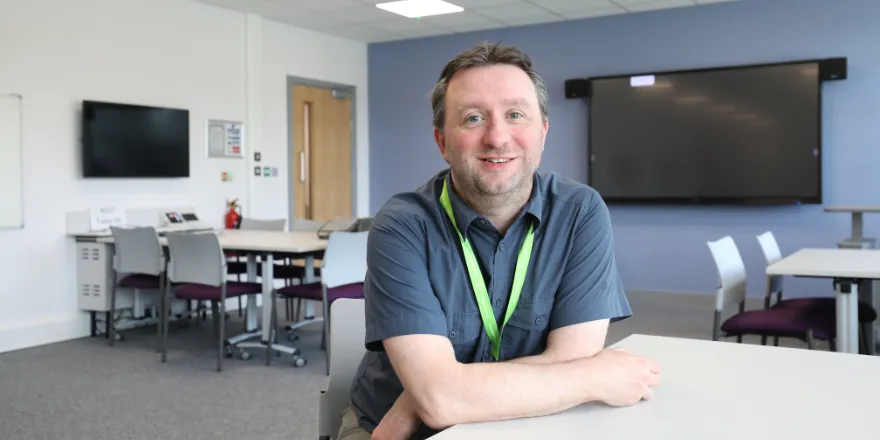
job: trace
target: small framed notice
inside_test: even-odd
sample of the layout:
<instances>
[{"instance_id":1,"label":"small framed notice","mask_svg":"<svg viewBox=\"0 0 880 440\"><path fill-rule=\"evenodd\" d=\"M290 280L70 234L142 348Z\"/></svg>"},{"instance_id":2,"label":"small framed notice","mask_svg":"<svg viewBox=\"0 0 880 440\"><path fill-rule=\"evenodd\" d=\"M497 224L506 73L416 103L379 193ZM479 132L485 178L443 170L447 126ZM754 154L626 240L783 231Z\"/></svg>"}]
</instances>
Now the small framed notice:
<instances>
[{"instance_id":1,"label":"small framed notice","mask_svg":"<svg viewBox=\"0 0 880 440\"><path fill-rule=\"evenodd\" d=\"M243 125L241 122L221 120L208 120L207 132L208 157L213 158L243 158L244 155L242 143L243 139Z\"/></svg>"}]
</instances>

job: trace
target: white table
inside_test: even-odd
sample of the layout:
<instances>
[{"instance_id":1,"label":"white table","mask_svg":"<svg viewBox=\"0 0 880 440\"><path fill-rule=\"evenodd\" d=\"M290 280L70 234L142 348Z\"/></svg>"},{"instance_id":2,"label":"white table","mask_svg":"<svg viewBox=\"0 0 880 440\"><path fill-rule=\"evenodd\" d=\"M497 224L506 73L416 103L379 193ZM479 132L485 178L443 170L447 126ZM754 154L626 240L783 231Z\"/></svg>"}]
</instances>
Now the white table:
<instances>
[{"instance_id":1,"label":"white table","mask_svg":"<svg viewBox=\"0 0 880 440\"><path fill-rule=\"evenodd\" d=\"M798 251L768 266L766 270L767 275L786 275L800 277L828 278L834 281L836 299L837 351L849 353L858 353L858 318L859 286L880 278L880 250L865 249L807 248ZM869 346L873 340L873 332L869 332Z\"/></svg>"},{"instance_id":2,"label":"white table","mask_svg":"<svg viewBox=\"0 0 880 440\"><path fill-rule=\"evenodd\" d=\"M260 255L262 262L262 279L264 304L270 297L274 284L273 274L274 262L273 253L292 254L305 260L305 283L314 282L314 255L327 248L328 241L318 238L314 231L275 231L228 229L216 230L221 247L225 251L235 251L247 254L247 281L257 281L256 258ZM245 333L229 338L229 342L241 348L252 347L259 348L269 340L271 330L270 326L271 308L266 306L262 308L262 326L258 328L256 295L248 295L246 308ZM104 243L113 243L112 235L106 234L93 234L78 236L78 239L91 238ZM261 334L261 342L253 343L239 343L245 340ZM167 246L167 239L162 235L159 242L163 246ZM279 345L278 350L284 350Z\"/></svg>"},{"instance_id":3,"label":"white table","mask_svg":"<svg viewBox=\"0 0 880 440\"><path fill-rule=\"evenodd\" d=\"M590 403L551 416L454 426L434 436L432 440L531 440L539 439L706 440L739 440L751 438L765 440L826 440L840 438L877 438L876 428L872 422L877 414L877 397L880 393L880 357L842 355L825 351L640 335L633 335L615 345L653 359L661 365L662 386L655 388L655 398L630 407L616 408Z\"/></svg>"}]
</instances>

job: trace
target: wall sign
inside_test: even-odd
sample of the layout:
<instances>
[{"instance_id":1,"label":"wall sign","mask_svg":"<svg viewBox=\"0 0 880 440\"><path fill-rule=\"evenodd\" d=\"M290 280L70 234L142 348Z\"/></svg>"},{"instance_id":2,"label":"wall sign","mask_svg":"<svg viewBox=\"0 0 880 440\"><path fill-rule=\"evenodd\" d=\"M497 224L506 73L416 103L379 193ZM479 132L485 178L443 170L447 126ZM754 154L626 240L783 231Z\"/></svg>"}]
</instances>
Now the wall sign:
<instances>
[{"instance_id":1,"label":"wall sign","mask_svg":"<svg viewBox=\"0 0 880 440\"><path fill-rule=\"evenodd\" d=\"M208 157L213 158L243 158L243 125L241 122L220 120L209 120L207 125Z\"/></svg>"}]
</instances>

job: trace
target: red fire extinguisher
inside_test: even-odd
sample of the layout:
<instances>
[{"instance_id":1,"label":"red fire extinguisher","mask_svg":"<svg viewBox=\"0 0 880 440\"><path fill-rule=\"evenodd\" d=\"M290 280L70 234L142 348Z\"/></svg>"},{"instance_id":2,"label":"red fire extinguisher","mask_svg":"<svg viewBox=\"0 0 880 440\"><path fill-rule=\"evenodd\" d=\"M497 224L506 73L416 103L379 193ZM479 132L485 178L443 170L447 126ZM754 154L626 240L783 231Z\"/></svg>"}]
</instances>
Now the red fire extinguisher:
<instances>
[{"instance_id":1,"label":"red fire extinguisher","mask_svg":"<svg viewBox=\"0 0 880 440\"><path fill-rule=\"evenodd\" d=\"M238 229L240 225L241 221L241 209L236 198L231 201L227 201L227 207L228 209L225 215L225 228L230 229Z\"/></svg>"}]
</instances>

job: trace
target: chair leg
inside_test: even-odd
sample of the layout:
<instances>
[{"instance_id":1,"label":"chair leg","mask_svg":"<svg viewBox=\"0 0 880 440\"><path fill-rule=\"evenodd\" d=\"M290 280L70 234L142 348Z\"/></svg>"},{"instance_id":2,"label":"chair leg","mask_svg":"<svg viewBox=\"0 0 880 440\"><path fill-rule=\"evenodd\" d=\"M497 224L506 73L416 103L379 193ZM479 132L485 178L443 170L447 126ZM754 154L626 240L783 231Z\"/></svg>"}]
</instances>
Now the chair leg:
<instances>
[{"instance_id":1,"label":"chair leg","mask_svg":"<svg viewBox=\"0 0 880 440\"><path fill-rule=\"evenodd\" d=\"M242 300L241 296L238 296L238 316L241 317L242 315ZM237 274L237 281L241 281L241 273Z\"/></svg>"},{"instance_id":2,"label":"chair leg","mask_svg":"<svg viewBox=\"0 0 880 440\"><path fill-rule=\"evenodd\" d=\"M217 371L222 373L222 362L224 354L225 340L225 301L222 300L218 302L219 312L217 318L218 328L219 332L217 356Z\"/></svg>"},{"instance_id":3,"label":"chair leg","mask_svg":"<svg viewBox=\"0 0 880 440\"><path fill-rule=\"evenodd\" d=\"M275 339L277 331L277 301L275 291L273 288L270 297L270 312L269 335L265 355L265 363L268 367L271 362L271 356L273 349L273 343Z\"/></svg>"},{"instance_id":4,"label":"chair leg","mask_svg":"<svg viewBox=\"0 0 880 440\"><path fill-rule=\"evenodd\" d=\"M157 310L157 327L156 350L157 354L161 352L162 333L164 324L164 320L162 316L165 309L164 305L165 301L165 272L160 272L159 277L160 282L159 289L159 307Z\"/></svg>"},{"instance_id":5,"label":"chair leg","mask_svg":"<svg viewBox=\"0 0 880 440\"><path fill-rule=\"evenodd\" d=\"M809 350L814 350L815 348L815 341L813 337L813 333L812 330L807 330L806 337L806 341Z\"/></svg>"},{"instance_id":6,"label":"chair leg","mask_svg":"<svg viewBox=\"0 0 880 440\"><path fill-rule=\"evenodd\" d=\"M166 287L161 301L162 307L161 315L162 339L162 347L161 362L165 363L167 361L167 357L168 323L170 311L170 297L171 287L166 278Z\"/></svg>"},{"instance_id":7,"label":"chair leg","mask_svg":"<svg viewBox=\"0 0 880 440\"><path fill-rule=\"evenodd\" d=\"M111 290L111 300L109 318L105 326L107 333L108 341L108 345L113 346L115 337L115 320L116 298L117 285L115 281L113 287Z\"/></svg>"}]
</instances>

